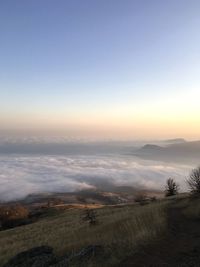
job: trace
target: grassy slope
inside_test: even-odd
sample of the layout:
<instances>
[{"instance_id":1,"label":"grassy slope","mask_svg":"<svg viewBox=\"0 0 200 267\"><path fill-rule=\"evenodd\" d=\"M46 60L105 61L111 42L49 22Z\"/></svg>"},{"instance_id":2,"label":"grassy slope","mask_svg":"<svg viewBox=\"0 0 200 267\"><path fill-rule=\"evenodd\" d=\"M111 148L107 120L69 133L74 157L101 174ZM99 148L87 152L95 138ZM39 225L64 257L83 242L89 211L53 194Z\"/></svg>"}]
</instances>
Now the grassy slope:
<instances>
[{"instance_id":1,"label":"grassy slope","mask_svg":"<svg viewBox=\"0 0 200 267\"><path fill-rule=\"evenodd\" d=\"M139 248L137 252L128 257L117 266L124 267L134 266L141 267L159 267L163 266L168 267L199 267L200 265L200 198L193 198L185 197L187 198L176 199L172 199L169 204L167 210L167 227L165 233L161 238Z\"/></svg>"},{"instance_id":2,"label":"grassy slope","mask_svg":"<svg viewBox=\"0 0 200 267\"><path fill-rule=\"evenodd\" d=\"M33 224L20 227L0 232L0 266L2 266L6 261L20 252L35 246L44 245L49 245L53 247L57 255L64 255L80 249L89 245L102 245L109 254L109 258L104 262L95 263L95 266L116 266L136 250L139 245L146 243L158 236L166 229L166 201L154 203L144 206L133 205L110 207L97 208L98 224L94 226L89 226L89 224L81 219L83 210L72 209L62 212L54 211L54 213Z\"/></svg>"}]
</instances>

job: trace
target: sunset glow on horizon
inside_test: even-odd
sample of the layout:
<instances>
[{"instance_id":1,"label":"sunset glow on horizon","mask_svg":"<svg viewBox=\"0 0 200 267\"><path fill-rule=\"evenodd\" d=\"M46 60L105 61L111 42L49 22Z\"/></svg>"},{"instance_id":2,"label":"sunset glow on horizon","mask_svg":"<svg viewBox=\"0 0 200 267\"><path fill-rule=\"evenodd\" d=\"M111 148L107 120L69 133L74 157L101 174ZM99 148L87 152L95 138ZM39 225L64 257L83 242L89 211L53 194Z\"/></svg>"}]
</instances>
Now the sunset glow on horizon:
<instances>
[{"instance_id":1,"label":"sunset glow on horizon","mask_svg":"<svg viewBox=\"0 0 200 267\"><path fill-rule=\"evenodd\" d=\"M151 1L113 1L61 1L57 3L49 0L47 7L44 2L19 0L15 3L11 1L3 1L0 5L1 38L0 65L0 77L1 81L0 98L0 131L14 134L19 132L56 134L70 135L76 137L104 139L104 138L123 139L167 138L183 137L189 139L197 139L200 135L200 107L199 103L200 93L200 37L199 33L200 23L199 15L200 3L194 0L190 2L180 0L163 2L155 0Z\"/></svg>"}]
</instances>

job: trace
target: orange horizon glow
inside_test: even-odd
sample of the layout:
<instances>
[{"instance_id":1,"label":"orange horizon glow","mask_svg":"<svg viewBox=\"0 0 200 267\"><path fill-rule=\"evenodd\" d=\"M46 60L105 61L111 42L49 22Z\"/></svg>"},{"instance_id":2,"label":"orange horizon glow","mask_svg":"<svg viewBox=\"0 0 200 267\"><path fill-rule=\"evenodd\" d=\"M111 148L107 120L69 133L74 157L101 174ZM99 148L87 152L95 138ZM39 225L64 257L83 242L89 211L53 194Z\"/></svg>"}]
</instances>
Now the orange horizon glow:
<instances>
[{"instance_id":1,"label":"orange horizon glow","mask_svg":"<svg viewBox=\"0 0 200 267\"><path fill-rule=\"evenodd\" d=\"M200 136L200 112L199 103L200 93L196 90L185 91L180 93L161 98L151 98L147 100L133 101L126 104L116 104L111 103L104 108L98 107L85 109L75 108L72 110L66 108L48 110L36 108L35 110L17 110L10 112L5 112L0 114L0 120L1 130L23 131L42 133L42 132L62 134L68 134L83 137L109 138L130 139L140 139L178 137L183 137L189 139L198 139Z\"/></svg>"}]
</instances>

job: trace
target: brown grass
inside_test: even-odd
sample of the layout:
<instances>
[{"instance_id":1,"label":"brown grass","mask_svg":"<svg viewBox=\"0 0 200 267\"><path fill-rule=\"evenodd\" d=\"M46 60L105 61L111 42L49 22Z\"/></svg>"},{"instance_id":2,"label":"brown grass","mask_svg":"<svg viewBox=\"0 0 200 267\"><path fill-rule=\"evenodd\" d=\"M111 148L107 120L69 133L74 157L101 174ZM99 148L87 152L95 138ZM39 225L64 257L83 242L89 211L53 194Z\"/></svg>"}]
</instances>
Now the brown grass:
<instances>
[{"instance_id":1,"label":"brown grass","mask_svg":"<svg viewBox=\"0 0 200 267\"><path fill-rule=\"evenodd\" d=\"M163 201L144 206L131 205L118 207L105 207L97 209L96 211L98 218L98 224L92 227L86 222L81 219L82 210L72 209L61 212L58 212L52 216L43 219L36 223L0 232L0 266L18 253L33 247L43 245L48 245L53 247L57 255L65 255L73 252L92 244L97 245L101 245L105 248L109 249L110 256L109 265L107 265L108 261L105 266L111 266L117 263L129 254L140 244L153 239L162 231L164 231L166 223L166 217L165 210L166 202ZM103 266L101 263L99 266Z\"/></svg>"},{"instance_id":2,"label":"brown grass","mask_svg":"<svg viewBox=\"0 0 200 267\"><path fill-rule=\"evenodd\" d=\"M16 205L1 205L0 208L0 226L4 228L5 227L9 225L13 224L13 225L19 221L25 220L28 218L29 212L27 208L19 204L14 204Z\"/></svg>"}]
</instances>

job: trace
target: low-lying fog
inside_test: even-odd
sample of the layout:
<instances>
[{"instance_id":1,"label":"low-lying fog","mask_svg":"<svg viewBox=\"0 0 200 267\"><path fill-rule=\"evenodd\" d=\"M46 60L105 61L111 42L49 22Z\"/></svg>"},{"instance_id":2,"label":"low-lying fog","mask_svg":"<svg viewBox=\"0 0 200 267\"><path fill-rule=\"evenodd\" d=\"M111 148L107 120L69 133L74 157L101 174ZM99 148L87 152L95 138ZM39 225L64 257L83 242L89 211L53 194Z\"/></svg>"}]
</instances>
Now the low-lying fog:
<instances>
[{"instance_id":1,"label":"low-lying fog","mask_svg":"<svg viewBox=\"0 0 200 267\"><path fill-rule=\"evenodd\" d=\"M167 178L174 177L181 186L182 190L186 190L185 181L189 172L194 166L190 164L164 162L160 161L144 160L134 156L134 152L143 144L136 142L95 142L91 143L61 142L52 143L30 142L11 142L5 141L0 144L0 201L9 201L25 197L29 194L33 193L54 192L70 192L78 190L95 188L97 189L110 191L117 186L125 185L140 188L156 189L163 190Z\"/></svg>"}]
</instances>

